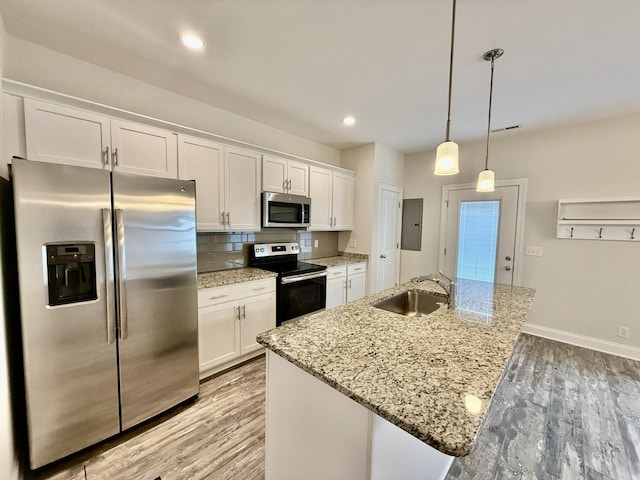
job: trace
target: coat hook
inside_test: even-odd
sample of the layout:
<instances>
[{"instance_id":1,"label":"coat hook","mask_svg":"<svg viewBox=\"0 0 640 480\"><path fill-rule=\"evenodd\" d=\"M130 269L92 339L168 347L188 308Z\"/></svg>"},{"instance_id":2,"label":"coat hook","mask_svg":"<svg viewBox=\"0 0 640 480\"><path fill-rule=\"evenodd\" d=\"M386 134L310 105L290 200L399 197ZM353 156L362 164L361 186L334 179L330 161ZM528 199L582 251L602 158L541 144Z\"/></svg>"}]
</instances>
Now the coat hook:
<instances>
[{"instance_id":1,"label":"coat hook","mask_svg":"<svg viewBox=\"0 0 640 480\"><path fill-rule=\"evenodd\" d=\"M630 239L633 240L635 239L634 234L635 236L635 228L632 228L631 232L631 236Z\"/></svg>"},{"instance_id":2,"label":"coat hook","mask_svg":"<svg viewBox=\"0 0 640 480\"><path fill-rule=\"evenodd\" d=\"M574 227L571 227L570 234L570 238L573 238Z\"/></svg>"},{"instance_id":3,"label":"coat hook","mask_svg":"<svg viewBox=\"0 0 640 480\"><path fill-rule=\"evenodd\" d=\"M603 227L600 227L599 232L599 237L597 237L601 239L602 237L602 235Z\"/></svg>"}]
</instances>

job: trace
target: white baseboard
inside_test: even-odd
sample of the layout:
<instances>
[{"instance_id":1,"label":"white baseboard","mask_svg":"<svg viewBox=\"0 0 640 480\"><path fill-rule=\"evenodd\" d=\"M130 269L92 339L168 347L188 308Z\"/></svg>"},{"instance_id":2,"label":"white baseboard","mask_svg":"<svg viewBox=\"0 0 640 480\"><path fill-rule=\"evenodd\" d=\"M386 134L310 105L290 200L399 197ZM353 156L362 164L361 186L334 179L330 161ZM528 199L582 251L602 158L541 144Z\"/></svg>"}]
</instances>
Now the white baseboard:
<instances>
[{"instance_id":1,"label":"white baseboard","mask_svg":"<svg viewBox=\"0 0 640 480\"><path fill-rule=\"evenodd\" d=\"M554 340L561 342L586 348L635 360L640 360L640 348L630 346L564 331L550 328L528 323L525 323L521 332L529 334Z\"/></svg>"}]
</instances>

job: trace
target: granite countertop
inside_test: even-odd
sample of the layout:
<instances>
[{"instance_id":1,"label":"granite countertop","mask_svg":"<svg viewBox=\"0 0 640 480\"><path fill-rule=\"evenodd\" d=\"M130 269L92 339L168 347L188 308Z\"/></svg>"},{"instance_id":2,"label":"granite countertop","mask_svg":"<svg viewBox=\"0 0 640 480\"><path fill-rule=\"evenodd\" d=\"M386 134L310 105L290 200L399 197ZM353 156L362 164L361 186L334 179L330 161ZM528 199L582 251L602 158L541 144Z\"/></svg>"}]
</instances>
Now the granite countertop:
<instances>
[{"instance_id":1,"label":"granite countertop","mask_svg":"<svg viewBox=\"0 0 640 480\"><path fill-rule=\"evenodd\" d=\"M198 290L208 288L218 287L268 278L274 278L278 275L273 272L255 268L248 267L246 268L241 268L225 270L207 273L202 273L197 275L197 280Z\"/></svg>"},{"instance_id":2,"label":"granite countertop","mask_svg":"<svg viewBox=\"0 0 640 480\"><path fill-rule=\"evenodd\" d=\"M442 292L439 286L431 282L405 284L342 306L305 317L259 335L258 340L261 344L402 429L447 455L462 456L469 454L486 410L510 356L535 293L534 289L460 280L457 285L456 308L450 311L445 305L426 317L407 317L379 309L370 305L383 299L410 289Z\"/></svg>"},{"instance_id":3,"label":"granite countertop","mask_svg":"<svg viewBox=\"0 0 640 480\"><path fill-rule=\"evenodd\" d=\"M350 254L346 255L342 255L331 257L318 258L303 260L306 262L324 266L328 267L332 267L345 265L364 262L368 262L368 256L363 254Z\"/></svg>"}]
</instances>

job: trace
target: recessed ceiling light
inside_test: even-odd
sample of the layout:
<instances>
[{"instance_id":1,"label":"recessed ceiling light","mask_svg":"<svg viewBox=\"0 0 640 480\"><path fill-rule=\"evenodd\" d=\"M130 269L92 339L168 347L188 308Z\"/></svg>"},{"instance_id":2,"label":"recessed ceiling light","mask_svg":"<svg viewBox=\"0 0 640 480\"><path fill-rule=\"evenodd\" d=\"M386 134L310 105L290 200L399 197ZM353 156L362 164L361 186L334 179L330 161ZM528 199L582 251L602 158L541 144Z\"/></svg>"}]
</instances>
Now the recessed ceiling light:
<instances>
[{"instance_id":1,"label":"recessed ceiling light","mask_svg":"<svg viewBox=\"0 0 640 480\"><path fill-rule=\"evenodd\" d=\"M356 122L356 121L355 117L351 116L346 116L342 119L342 123L346 126L353 126Z\"/></svg>"},{"instance_id":2,"label":"recessed ceiling light","mask_svg":"<svg viewBox=\"0 0 640 480\"><path fill-rule=\"evenodd\" d=\"M181 36L182 43L189 48L197 50L204 48L204 43L202 39L195 35L191 34L185 34Z\"/></svg>"}]
</instances>

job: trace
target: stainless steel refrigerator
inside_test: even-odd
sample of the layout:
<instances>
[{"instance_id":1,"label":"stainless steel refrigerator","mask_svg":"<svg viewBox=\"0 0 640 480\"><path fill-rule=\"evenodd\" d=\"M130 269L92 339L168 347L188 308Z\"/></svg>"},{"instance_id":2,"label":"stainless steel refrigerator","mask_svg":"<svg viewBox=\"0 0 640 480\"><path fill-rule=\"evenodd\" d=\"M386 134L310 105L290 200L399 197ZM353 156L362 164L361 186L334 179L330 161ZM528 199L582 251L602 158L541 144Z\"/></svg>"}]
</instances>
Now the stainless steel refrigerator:
<instances>
[{"instance_id":1,"label":"stainless steel refrigerator","mask_svg":"<svg viewBox=\"0 0 640 480\"><path fill-rule=\"evenodd\" d=\"M25 389L30 463L31 468L37 468L114 435L198 394L197 304L195 218L195 185L193 181L158 178L15 159L12 165Z\"/></svg>"}]
</instances>

